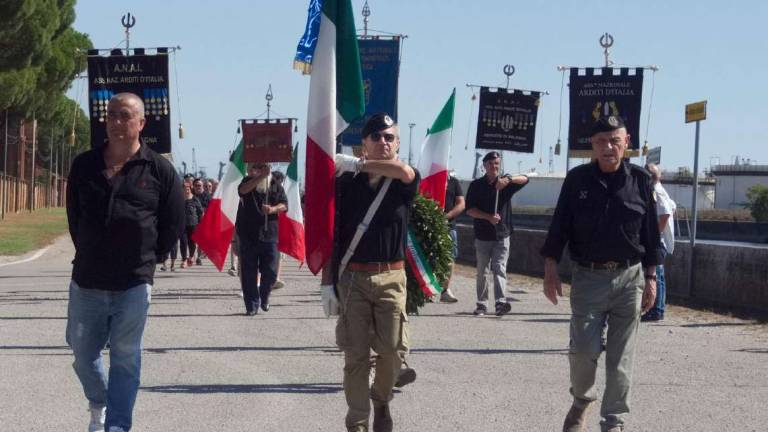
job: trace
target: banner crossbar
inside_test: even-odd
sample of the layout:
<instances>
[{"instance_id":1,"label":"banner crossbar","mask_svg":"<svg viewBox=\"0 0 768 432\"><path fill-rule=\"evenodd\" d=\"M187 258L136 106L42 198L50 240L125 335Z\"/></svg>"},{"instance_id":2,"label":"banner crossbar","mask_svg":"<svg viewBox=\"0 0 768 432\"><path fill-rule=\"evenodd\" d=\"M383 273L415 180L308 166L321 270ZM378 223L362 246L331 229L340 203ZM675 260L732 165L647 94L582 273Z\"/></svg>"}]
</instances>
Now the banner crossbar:
<instances>
[{"instance_id":1,"label":"banner crossbar","mask_svg":"<svg viewBox=\"0 0 768 432\"><path fill-rule=\"evenodd\" d=\"M510 90L515 90L523 92L536 93L543 95L548 95L551 94L547 91L534 90L514 88L509 88L494 86L487 86L483 85L471 84L467 83L465 87L472 88L484 88L509 91Z\"/></svg>"},{"instance_id":2,"label":"banner crossbar","mask_svg":"<svg viewBox=\"0 0 768 432\"><path fill-rule=\"evenodd\" d=\"M622 69L620 68L636 69L651 70L655 72L660 70L660 66L654 65L640 66L642 65L625 65L613 64L607 67L605 66L590 67L588 66L571 66L561 65L557 66L557 71L564 71L572 69Z\"/></svg>"}]
</instances>

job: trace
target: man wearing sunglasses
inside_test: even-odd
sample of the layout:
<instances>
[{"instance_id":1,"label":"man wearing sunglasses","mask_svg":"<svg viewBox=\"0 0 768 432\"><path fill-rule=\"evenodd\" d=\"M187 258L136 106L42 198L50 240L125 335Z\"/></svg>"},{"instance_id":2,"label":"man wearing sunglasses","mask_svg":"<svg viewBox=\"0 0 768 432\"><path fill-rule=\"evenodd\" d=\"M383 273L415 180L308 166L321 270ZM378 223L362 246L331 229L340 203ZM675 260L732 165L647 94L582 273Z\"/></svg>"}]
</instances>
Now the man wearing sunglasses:
<instances>
[{"instance_id":1,"label":"man wearing sunglasses","mask_svg":"<svg viewBox=\"0 0 768 432\"><path fill-rule=\"evenodd\" d=\"M376 114L369 119L362 130L363 158L339 154L336 159L336 229L333 272L338 273L339 263L349 248L355 233L387 177L393 179L380 204L341 275L323 271L324 291L335 281L338 294L340 314L336 329L337 343L345 354L344 387L348 409L345 422L348 431L368 432L371 401L374 408L373 432L386 432L394 430L389 408L393 387L399 375L403 354L407 349L406 280L404 260L409 210L417 192L420 178L419 172L397 159L399 144L398 127L387 114ZM370 356L372 348L377 354L373 387L369 388Z\"/></svg>"}]
</instances>

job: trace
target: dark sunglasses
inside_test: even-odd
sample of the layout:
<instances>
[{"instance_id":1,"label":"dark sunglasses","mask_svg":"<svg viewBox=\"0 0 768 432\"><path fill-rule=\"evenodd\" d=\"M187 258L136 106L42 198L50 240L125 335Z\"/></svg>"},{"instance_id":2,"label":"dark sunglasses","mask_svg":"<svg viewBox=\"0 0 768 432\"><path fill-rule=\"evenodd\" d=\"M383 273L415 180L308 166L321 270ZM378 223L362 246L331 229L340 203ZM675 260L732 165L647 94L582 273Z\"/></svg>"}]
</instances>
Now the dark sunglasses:
<instances>
[{"instance_id":1,"label":"dark sunglasses","mask_svg":"<svg viewBox=\"0 0 768 432\"><path fill-rule=\"evenodd\" d=\"M383 134L379 132L374 132L369 135L372 140L375 141L379 141L383 136L385 141L385 142L390 143L394 142L396 137L394 134L388 133Z\"/></svg>"}]
</instances>

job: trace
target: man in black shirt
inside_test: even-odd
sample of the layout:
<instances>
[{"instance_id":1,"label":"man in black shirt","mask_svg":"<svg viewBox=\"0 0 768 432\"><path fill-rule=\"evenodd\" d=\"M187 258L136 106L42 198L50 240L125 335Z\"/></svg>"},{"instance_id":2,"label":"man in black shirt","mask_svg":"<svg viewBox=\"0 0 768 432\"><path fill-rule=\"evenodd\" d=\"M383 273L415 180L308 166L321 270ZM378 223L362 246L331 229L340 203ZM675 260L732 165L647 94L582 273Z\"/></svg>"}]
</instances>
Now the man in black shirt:
<instances>
[{"instance_id":1,"label":"man in black shirt","mask_svg":"<svg viewBox=\"0 0 768 432\"><path fill-rule=\"evenodd\" d=\"M249 175L244 178L238 188L240 199L236 220L236 228L239 244L239 255L241 266L241 285L247 316L257 315L259 307L266 312L270 309L269 298L272 286L276 279L278 227L278 213L287 211L287 197L283 188L280 184L270 181L271 177L270 165L266 163L254 163L249 168Z\"/></svg>"},{"instance_id":2,"label":"man in black shirt","mask_svg":"<svg viewBox=\"0 0 768 432\"><path fill-rule=\"evenodd\" d=\"M66 339L74 354L74 367L89 403L91 416L89 430L129 431L132 425L132 412L140 381L141 363L141 342L150 302L156 258L169 252L184 228L184 212L181 182L171 164L140 141L140 134L145 124L144 105L139 97L130 93L119 93L112 97L107 105L106 128L108 139L106 146L99 146L77 156L73 162L67 185L67 211L69 230L75 249L69 296ZM109 340L111 346L109 376L105 374L101 351Z\"/></svg>"},{"instance_id":3,"label":"man in black shirt","mask_svg":"<svg viewBox=\"0 0 768 432\"><path fill-rule=\"evenodd\" d=\"M446 190L444 212L449 224L449 233L453 242L452 247L452 255L454 262L458 255L458 238L456 228L456 218L465 210L465 201L463 192L459 181L451 171L448 178ZM450 290L450 274L440 298L440 302L453 303L459 301ZM451 274L453 269L453 260L451 263Z\"/></svg>"},{"instance_id":4,"label":"man in black shirt","mask_svg":"<svg viewBox=\"0 0 768 432\"><path fill-rule=\"evenodd\" d=\"M641 310L646 311L654 305L656 286L656 266L659 262L659 234L650 173L622 159L630 139L622 119L616 116L599 118L592 128L591 141L594 162L571 169L565 178L548 234L541 253L545 260L544 294L555 305L562 293L557 264L567 243L574 264L570 297L572 310L569 353L571 390L574 400L564 422L563 430L568 432L583 431L587 410L596 399L595 376L602 348L603 325L607 322L606 363L606 382L601 411L601 431L620 432L624 429L624 417L629 411L629 396L636 337Z\"/></svg>"},{"instance_id":5,"label":"man in black shirt","mask_svg":"<svg viewBox=\"0 0 768 432\"><path fill-rule=\"evenodd\" d=\"M501 155L494 150L483 157L483 164L486 172L484 176L473 181L468 188L466 203L467 213L474 218L474 228L477 268L476 284L477 296L477 305L474 315L483 315L487 312L488 292L487 274L489 267L493 277L496 316L500 316L509 312L511 307L504 295L506 287L506 271L512 227L511 199L514 194L525 186L529 180L525 175L500 175Z\"/></svg>"},{"instance_id":6,"label":"man in black shirt","mask_svg":"<svg viewBox=\"0 0 768 432\"><path fill-rule=\"evenodd\" d=\"M409 211L418 189L419 173L396 158L399 145L398 128L387 114L375 114L362 129L364 157L360 159L351 156L337 155L336 203L334 260L337 286L340 304L340 314L337 324L337 344L345 353L344 387L348 408L345 422L348 431L367 432L371 402L374 408L373 432L390 432L394 428L389 408L393 388L401 367L401 353L407 350L406 280L404 263ZM348 251L357 230L382 186L389 178L391 183L369 225L354 249L346 268L338 270L339 262ZM369 388L370 353L373 347L378 354L373 388ZM324 290L333 282L331 272L323 271Z\"/></svg>"}]
</instances>

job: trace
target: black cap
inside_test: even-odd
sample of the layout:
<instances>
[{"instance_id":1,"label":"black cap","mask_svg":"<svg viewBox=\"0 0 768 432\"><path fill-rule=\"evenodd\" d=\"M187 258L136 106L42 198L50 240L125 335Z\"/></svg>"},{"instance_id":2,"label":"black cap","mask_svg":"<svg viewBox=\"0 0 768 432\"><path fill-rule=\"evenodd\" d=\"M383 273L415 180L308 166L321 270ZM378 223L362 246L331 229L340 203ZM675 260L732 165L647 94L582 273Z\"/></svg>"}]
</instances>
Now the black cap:
<instances>
[{"instance_id":1,"label":"black cap","mask_svg":"<svg viewBox=\"0 0 768 432\"><path fill-rule=\"evenodd\" d=\"M482 161L485 162L492 159L500 158L501 156L499 152L495 151L492 151L488 153L483 157Z\"/></svg>"},{"instance_id":2,"label":"black cap","mask_svg":"<svg viewBox=\"0 0 768 432\"><path fill-rule=\"evenodd\" d=\"M592 126L590 130L590 136L593 136L598 133L605 132L610 132L622 128L627 128L621 116L604 116L597 119Z\"/></svg>"},{"instance_id":3,"label":"black cap","mask_svg":"<svg viewBox=\"0 0 768 432\"><path fill-rule=\"evenodd\" d=\"M364 138L372 133L387 129L395 125L395 123L389 115L385 113L378 113L370 117L362 129L361 133L361 137Z\"/></svg>"}]
</instances>

